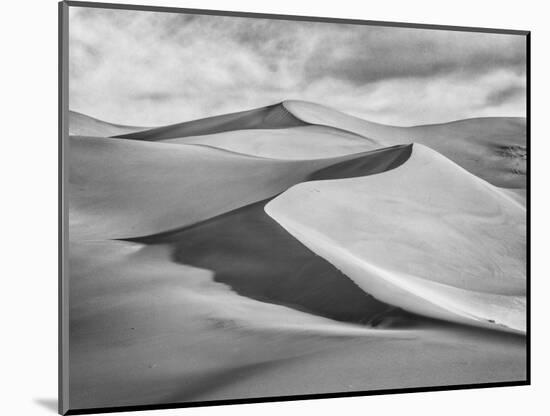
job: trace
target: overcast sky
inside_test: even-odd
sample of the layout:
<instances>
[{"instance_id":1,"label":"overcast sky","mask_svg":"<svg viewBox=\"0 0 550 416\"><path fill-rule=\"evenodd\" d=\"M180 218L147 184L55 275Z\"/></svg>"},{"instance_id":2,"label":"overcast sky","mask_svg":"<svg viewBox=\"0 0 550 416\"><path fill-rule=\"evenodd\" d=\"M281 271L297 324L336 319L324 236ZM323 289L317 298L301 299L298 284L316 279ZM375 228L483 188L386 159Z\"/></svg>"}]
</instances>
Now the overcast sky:
<instances>
[{"instance_id":1,"label":"overcast sky","mask_svg":"<svg viewBox=\"0 0 550 416\"><path fill-rule=\"evenodd\" d=\"M287 99L298 99L320 103L369 120L398 125L413 125L484 116L525 116L525 38L521 36L303 22L70 7L70 41L69 56L70 108L103 120L127 125L148 126L172 123L272 104Z\"/></svg>"}]
</instances>

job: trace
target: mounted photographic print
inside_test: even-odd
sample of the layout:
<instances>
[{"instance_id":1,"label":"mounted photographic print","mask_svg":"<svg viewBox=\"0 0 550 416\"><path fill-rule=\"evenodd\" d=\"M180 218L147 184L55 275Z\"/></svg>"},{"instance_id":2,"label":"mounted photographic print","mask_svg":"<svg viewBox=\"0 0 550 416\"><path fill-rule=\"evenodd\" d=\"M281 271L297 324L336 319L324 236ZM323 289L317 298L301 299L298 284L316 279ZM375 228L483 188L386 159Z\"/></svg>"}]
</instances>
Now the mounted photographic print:
<instances>
[{"instance_id":1,"label":"mounted photographic print","mask_svg":"<svg viewBox=\"0 0 550 416\"><path fill-rule=\"evenodd\" d=\"M529 255L528 251L529 175L529 31L471 28L77 2L60 2L60 413L84 413L315 398L529 384Z\"/></svg>"}]
</instances>

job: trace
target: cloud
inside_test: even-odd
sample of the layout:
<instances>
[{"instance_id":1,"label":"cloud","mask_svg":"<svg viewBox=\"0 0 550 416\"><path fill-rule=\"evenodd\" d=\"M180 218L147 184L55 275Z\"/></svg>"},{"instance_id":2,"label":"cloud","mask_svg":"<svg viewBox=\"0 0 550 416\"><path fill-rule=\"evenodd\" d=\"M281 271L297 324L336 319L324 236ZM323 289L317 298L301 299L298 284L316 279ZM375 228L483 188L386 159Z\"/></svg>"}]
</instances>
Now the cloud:
<instances>
[{"instance_id":1,"label":"cloud","mask_svg":"<svg viewBox=\"0 0 550 416\"><path fill-rule=\"evenodd\" d=\"M490 106L498 106L503 104L517 99L518 98L525 98L526 92L525 86L521 85L509 85L499 90L495 90L488 94L486 98L486 104Z\"/></svg>"},{"instance_id":2,"label":"cloud","mask_svg":"<svg viewBox=\"0 0 550 416\"><path fill-rule=\"evenodd\" d=\"M286 99L310 100L377 121L403 125L443 121L481 115L525 115L525 99L518 91L525 87L525 39L520 36L305 22L70 7L70 31L69 62L70 108L112 122L137 125L160 125L271 104Z\"/></svg>"},{"instance_id":3,"label":"cloud","mask_svg":"<svg viewBox=\"0 0 550 416\"><path fill-rule=\"evenodd\" d=\"M440 75L450 75L475 76L502 69L508 69L517 73L525 73L525 41L522 37L464 32L371 27L360 30L355 27L345 28L326 35L316 51L310 57L306 65L309 74L315 77L334 77L351 82L356 85L397 78L427 78Z\"/></svg>"}]
</instances>

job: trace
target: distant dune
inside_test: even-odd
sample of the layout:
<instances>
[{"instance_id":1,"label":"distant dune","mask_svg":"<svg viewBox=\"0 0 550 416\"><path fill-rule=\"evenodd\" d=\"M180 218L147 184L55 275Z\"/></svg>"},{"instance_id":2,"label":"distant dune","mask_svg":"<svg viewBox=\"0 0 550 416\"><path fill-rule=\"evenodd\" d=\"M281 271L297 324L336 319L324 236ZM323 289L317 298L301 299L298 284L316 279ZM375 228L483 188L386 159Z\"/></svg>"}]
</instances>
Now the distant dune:
<instances>
[{"instance_id":1,"label":"distant dune","mask_svg":"<svg viewBox=\"0 0 550 416\"><path fill-rule=\"evenodd\" d=\"M376 150L346 158L347 160L340 161L334 160L334 163L327 167L314 172L308 177L308 181L338 179L358 177L373 175L393 169L400 166L407 161L411 154L413 145L397 145Z\"/></svg>"},{"instance_id":2,"label":"distant dune","mask_svg":"<svg viewBox=\"0 0 550 416\"><path fill-rule=\"evenodd\" d=\"M69 135L94 136L103 137L107 137L121 134L125 134L145 129L145 127L139 127L125 126L108 123L74 111L69 111Z\"/></svg>"},{"instance_id":3,"label":"distant dune","mask_svg":"<svg viewBox=\"0 0 550 416\"><path fill-rule=\"evenodd\" d=\"M524 118L484 118L461 120L447 123L409 127L398 127L379 124L360 119L317 104L302 101L290 100L278 104L251 110L186 122L150 129L114 125L72 112L70 119L70 134L86 136L111 136L137 140L153 141L172 140L176 143L192 143L209 145L252 155L291 159L327 157L387 146L414 142L424 144L445 155L469 171L495 185L508 188L525 188L526 156L526 127ZM331 136L340 136L338 144L327 141ZM319 135L319 143L313 145L313 135Z\"/></svg>"},{"instance_id":4,"label":"distant dune","mask_svg":"<svg viewBox=\"0 0 550 416\"><path fill-rule=\"evenodd\" d=\"M168 140L182 144L188 143L203 144L252 155L290 159L305 159L335 156L399 144L416 143L423 144L441 153L469 171L495 185L507 188L525 188L526 158L526 127L524 118L477 118L430 125L407 127L390 126L371 122L345 114L325 106L304 101L288 100L270 106L145 130L137 128L107 125L97 128L86 123L86 128L73 127L70 134L95 136L102 131L112 131L112 136L135 140L156 141ZM116 131L116 129L124 129L132 131Z\"/></svg>"},{"instance_id":5,"label":"distant dune","mask_svg":"<svg viewBox=\"0 0 550 416\"><path fill-rule=\"evenodd\" d=\"M306 126L307 124L299 119L289 112L283 104L274 104L274 105L246 111L224 115L217 116L170 125L133 133L116 136L123 138L138 140L156 141L191 136L204 135L236 130L253 129L276 129Z\"/></svg>"},{"instance_id":6,"label":"distant dune","mask_svg":"<svg viewBox=\"0 0 550 416\"><path fill-rule=\"evenodd\" d=\"M487 327L525 332L525 241L526 223L525 208L500 190L468 173L434 151L420 145L414 145L413 155L403 165L378 175L348 179L301 183L293 187L266 205L266 211L301 242L336 266L366 291L380 300L419 314Z\"/></svg>"},{"instance_id":7,"label":"distant dune","mask_svg":"<svg viewBox=\"0 0 550 416\"><path fill-rule=\"evenodd\" d=\"M408 143L418 143L423 144L441 153L475 175L480 177L495 185L508 188L525 188L526 156L526 127L524 118L477 118L438 124L409 127L395 127L370 122L344 114L317 104L298 101L285 101L284 106L296 117L308 123L331 126L349 131L372 139L385 146Z\"/></svg>"},{"instance_id":8,"label":"distant dune","mask_svg":"<svg viewBox=\"0 0 550 416\"><path fill-rule=\"evenodd\" d=\"M200 136L191 136L182 138L165 140L164 142L175 144L201 144L251 155L263 157L292 160L325 158L352 154L380 148L380 144L372 140L347 131L324 126L307 125L308 126L273 129L268 130L264 129L238 130Z\"/></svg>"}]
</instances>

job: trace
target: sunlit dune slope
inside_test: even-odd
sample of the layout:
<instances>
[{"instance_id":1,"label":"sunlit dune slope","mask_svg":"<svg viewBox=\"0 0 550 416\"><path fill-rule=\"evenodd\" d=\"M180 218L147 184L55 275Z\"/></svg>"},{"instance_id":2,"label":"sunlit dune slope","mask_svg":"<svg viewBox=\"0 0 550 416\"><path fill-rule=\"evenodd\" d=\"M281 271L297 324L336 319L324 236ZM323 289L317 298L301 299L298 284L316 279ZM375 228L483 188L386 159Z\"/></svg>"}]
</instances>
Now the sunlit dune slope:
<instances>
[{"instance_id":1,"label":"sunlit dune slope","mask_svg":"<svg viewBox=\"0 0 550 416\"><path fill-rule=\"evenodd\" d=\"M332 157L355 153L380 148L380 144L369 139L347 131L325 126L310 126L293 127L267 130L263 129L241 130L229 131L221 133L198 136L194 136L165 140L166 143L179 144L201 144L220 148L246 154L272 158L287 159L308 159Z\"/></svg>"},{"instance_id":2,"label":"sunlit dune slope","mask_svg":"<svg viewBox=\"0 0 550 416\"><path fill-rule=\"evenodd\" d=\"M399 167L377 175L348 179L307 182L294 186L266 205L266 212L305 245L340 269L359 286L380 300L419 314L473 325L521 332L525 331L525 248L526 240L525 208L508 194L467 172L433 150L420 145L414 145L411 157Z\"/></svg>"},{"instance_id":3,"label":"sunlit dune slope","mask_svg":"<svg viewBox=\"0 0 550 416\"><path fill-rule=\"evenodd\" d=\"M124 134L146 129L145 127L139 127L125 126L113 124L103 121L94 118L74 111L69 111L68 117L69 131L69 135L95 136L106 137L115 135Z\"/></svg>"},{"instance_id":4,"label":"sunlit dune slope","mask_svg":"<svg viewBox=\"0 0 550 416\"><path fill-rule=\"evenodd\" d=\"M356 154L335 158L308 160L279 160L254 157L203 146L145 142L132 140L74 136L69 139L69 176L70 232L71 238L126 238L153 234L190 225L245 205L271 197L306 179L315 172L334 164L364 156L369 153ZM371 154L371 171L382 170L399 163L397 155L408 151L408 145L394 148L378 150Z\"/></svg>"}]
</instances>

